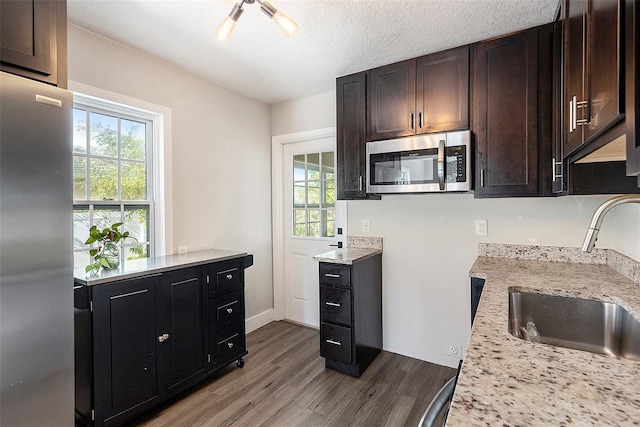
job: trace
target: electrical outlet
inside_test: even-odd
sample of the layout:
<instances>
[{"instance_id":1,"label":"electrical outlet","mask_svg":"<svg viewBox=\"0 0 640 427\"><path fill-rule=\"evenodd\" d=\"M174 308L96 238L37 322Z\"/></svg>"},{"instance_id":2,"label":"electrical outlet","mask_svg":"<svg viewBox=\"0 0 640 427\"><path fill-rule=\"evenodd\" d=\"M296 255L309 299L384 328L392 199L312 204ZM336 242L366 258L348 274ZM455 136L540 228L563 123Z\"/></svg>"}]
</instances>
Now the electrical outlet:
<instances>
[{"instance_id":1,"label":"electrical outlet","mask_svg":"<svg viewBox=\"0 0 640 427\"><path fill-rule=\"evenodd\" d=\"M178 254L186 254L187 252L187 246L178 246Z\"/></svg>"},{"instance_id":2,"label":"electrical outlet","mask_svg":"<svg viewBox=\"0 0 640 427\"><path fill-rule=\"evenodd\" d=\"M475 220L475 235L478 236L487 236L488 234L487 224L487 220L482 219L484 220Z\"/></svg>"},{"instance_id":3,"label":"electrical outlet","mask_svg":"<svg viewBox=\"0 0 640 427\"><path fill-rule=\"evenodd\" d=\"M362 222L362 232L366 233L370 233L371 230L370 225L370 220L366 219L363 219Z\"/></svg>"},{"instance_id":4,"label":"electrical outlet","mask_svg":"<svg viewBox=\"0 0 640 427\"><path fill-rule=\"evenodd\" d=\"M451 343L451 342L447 344L447 355L453 357L460 358L461 354L461 347L459 344Z\"/></svg>"}]
</instances>

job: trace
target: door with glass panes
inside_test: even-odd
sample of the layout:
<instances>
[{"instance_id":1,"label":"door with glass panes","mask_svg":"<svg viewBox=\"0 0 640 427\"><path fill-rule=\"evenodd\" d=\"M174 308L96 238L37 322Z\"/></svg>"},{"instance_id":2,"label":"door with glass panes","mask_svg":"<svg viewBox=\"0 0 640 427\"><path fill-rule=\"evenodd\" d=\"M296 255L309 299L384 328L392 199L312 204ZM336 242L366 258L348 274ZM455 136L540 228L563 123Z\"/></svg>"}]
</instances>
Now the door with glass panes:
<instances>
[{"instance_id":1,"label":"door with glass panes","mask_svg":"<svg viewBox=\"0 0 640 427\"><path fill-rule=\"evenodd\" d=\"M338 241L345 241L344 236L338 236L338 228L344 228L343 222L346 218L344 202L336 202L335 167L335 136L288 144L284 148L284 238L285 254L285 318L300 323L315 327L319 327L319 302L318 263L313 256L336 249Z\"/></svg>"}]
</instances>

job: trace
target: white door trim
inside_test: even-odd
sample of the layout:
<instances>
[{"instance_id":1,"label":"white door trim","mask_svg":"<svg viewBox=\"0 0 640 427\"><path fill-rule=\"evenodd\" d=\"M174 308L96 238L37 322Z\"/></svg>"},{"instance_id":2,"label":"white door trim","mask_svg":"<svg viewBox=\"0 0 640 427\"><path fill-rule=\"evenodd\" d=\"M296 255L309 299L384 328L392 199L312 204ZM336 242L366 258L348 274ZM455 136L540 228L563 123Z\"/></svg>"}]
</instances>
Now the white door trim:
<instances>
[{"instance_id":1,"label":"white door trim","mask_svg":"<svg viewBox=\"0 0 640 427\"><path fill-rule=\"evenodd\" d=\"M272 230L273 252L273 276L274 320L281 320L285 318L285 291L284 282L285 278L284 263L285 256L284 251L284 225L283 198L284 186L283 165L284 145L316 139L336 136L336 127L327 128L295 133L272 136Z\"/></svg>"}]
</instances>

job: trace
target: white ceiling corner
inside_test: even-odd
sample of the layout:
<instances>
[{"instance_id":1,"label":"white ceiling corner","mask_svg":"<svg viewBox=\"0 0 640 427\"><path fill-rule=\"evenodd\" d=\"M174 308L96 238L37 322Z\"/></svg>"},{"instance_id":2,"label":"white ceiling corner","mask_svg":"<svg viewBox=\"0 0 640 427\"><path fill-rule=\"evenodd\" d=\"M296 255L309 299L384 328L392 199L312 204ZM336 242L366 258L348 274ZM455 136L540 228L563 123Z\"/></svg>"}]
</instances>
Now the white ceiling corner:
<instances>
[{"instance_id":1,"label":"white ceiling corner","mask_svg":"<svg viewBox=\"0 0 640 427\"><path fill-rule=\"evenodd\" d=\"M299 35L290 39L284 36L260 9L258 4L246 4L229 43L220 43L214 36L215 28L231 11L233 0L68 0L68 19L70 23L176 65L222 86L268 104L310 96L334 89L336 77L546 23L553 21L559 0L271 0L272 4L299 23Z\"/></svg>"}]
</instances>

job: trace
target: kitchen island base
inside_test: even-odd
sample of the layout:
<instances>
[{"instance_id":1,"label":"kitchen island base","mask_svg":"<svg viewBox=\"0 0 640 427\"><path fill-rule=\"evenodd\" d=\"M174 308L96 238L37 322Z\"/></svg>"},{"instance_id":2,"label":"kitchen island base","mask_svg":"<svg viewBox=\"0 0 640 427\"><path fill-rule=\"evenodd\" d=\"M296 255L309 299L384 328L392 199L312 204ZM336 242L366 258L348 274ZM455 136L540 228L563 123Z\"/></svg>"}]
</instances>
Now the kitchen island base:
<instances>
[{"instance_id":1,"label":"kitchen island base","mask_svg":"<svg viewBox=\"0 0 640 427\"><path fill-rule=\"evenodd\" d=\"M222 368L234 362L239 367L245 366L243 357L247 354L244 319L244 269L254 264L252 255L225 251L203 251L186 257L170 256L146 261L149 267L134 273L126 270L105 272L103 277L76 275L74 291L76 382L76 424L92 426L115 426L120 425L210 377Z\"/></svg>"}]
</instances>

